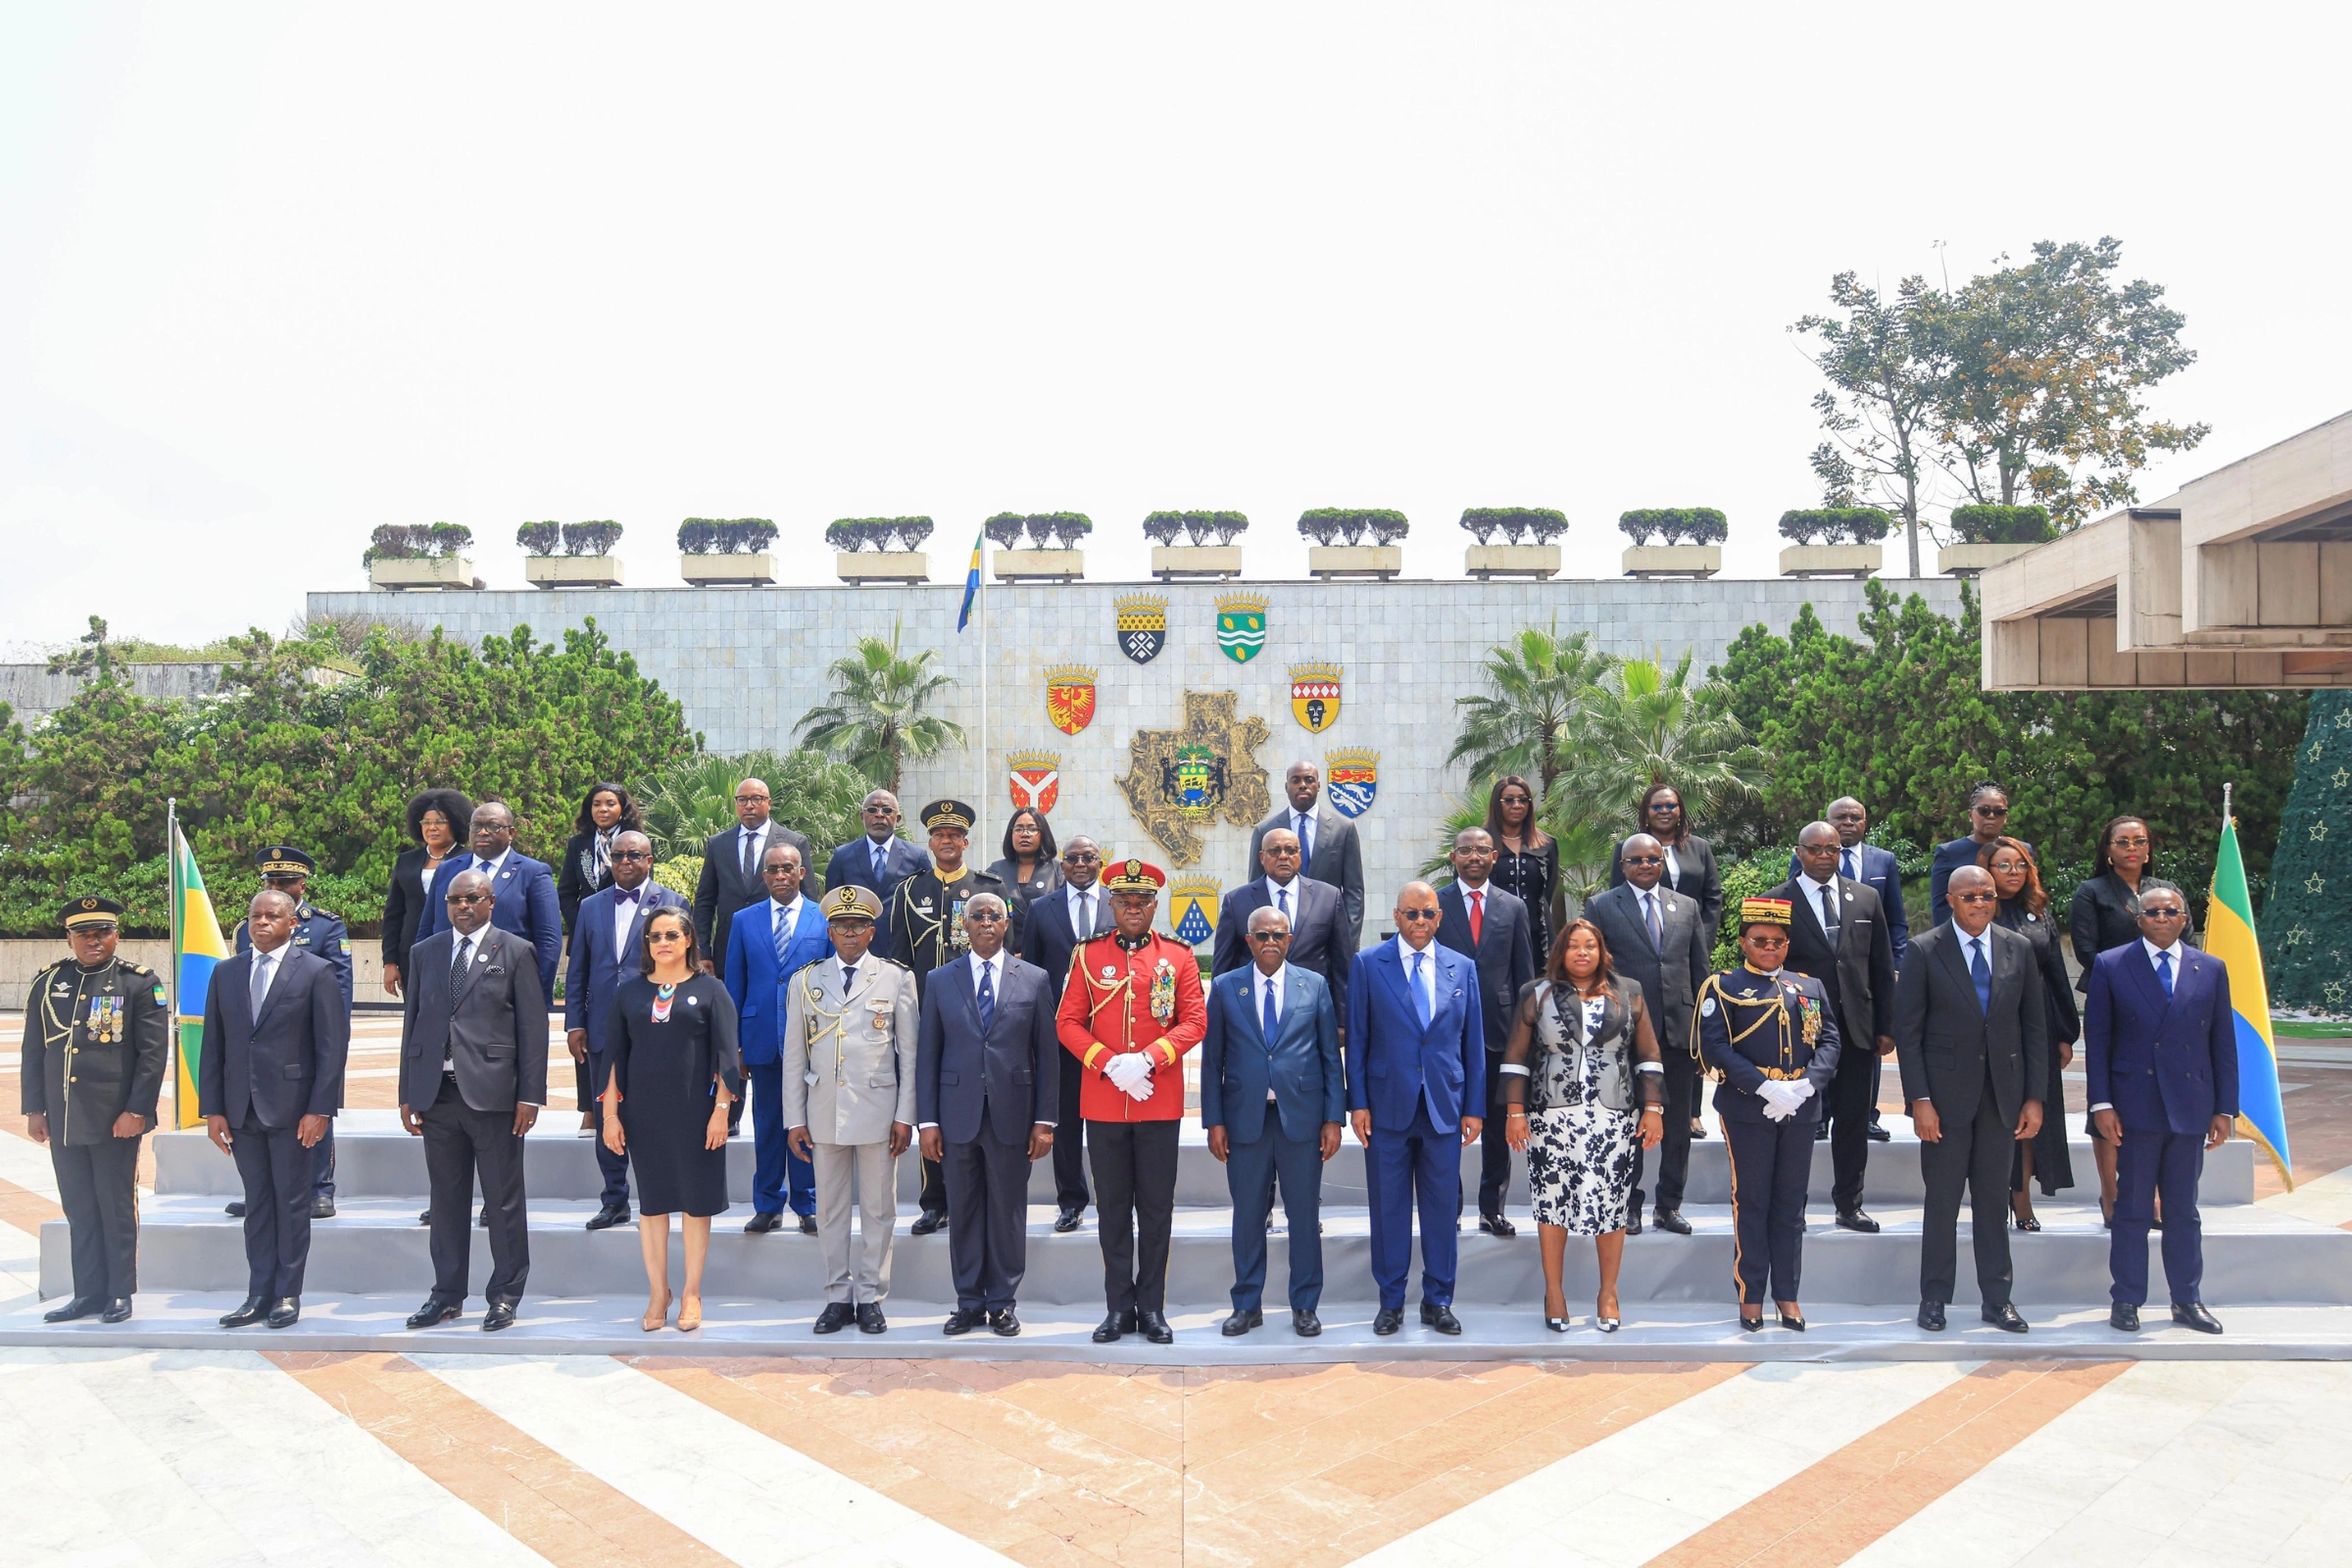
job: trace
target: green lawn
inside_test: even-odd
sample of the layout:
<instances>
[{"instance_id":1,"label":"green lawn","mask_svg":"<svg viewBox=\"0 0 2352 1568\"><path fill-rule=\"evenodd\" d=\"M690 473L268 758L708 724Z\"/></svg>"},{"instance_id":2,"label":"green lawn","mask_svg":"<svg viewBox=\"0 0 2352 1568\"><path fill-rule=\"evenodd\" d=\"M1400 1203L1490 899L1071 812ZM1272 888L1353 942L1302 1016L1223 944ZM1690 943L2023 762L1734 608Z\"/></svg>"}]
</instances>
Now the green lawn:
<instances>
[{"instance_id":1,"label":"green lawn","mask_svg":"<svg viewBox=\"0 0 2352 1568\"><path fill-rule=\"evenodd\" d=\"M2275 1037L2314 1039L2329 1039L2352 1038L2352 1023L2273 1019L2273 1033Z\"/></svg>"}]
</instances>

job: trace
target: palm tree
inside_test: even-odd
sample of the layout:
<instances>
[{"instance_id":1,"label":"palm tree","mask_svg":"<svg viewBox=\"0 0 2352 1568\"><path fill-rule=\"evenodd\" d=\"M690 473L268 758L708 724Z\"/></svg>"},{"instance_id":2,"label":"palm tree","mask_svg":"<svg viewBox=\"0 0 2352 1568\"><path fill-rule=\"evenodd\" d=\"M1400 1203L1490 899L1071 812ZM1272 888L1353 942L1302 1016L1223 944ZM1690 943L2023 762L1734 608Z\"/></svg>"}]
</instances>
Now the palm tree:
<instances>
[{"instance_id":1,"label":"palm tree","mask_svg":"<svg viewBox=\"0 0 2352 1568\"><path fill-rule=\"evenodd\" d=\"M1547 802L1546 823L1563 838L1580 823L1605 822L1628 831L1636 800L1653 784L1671 783L1682 793L1689 816L1698 820L1760 791L1765 761L1737 717L1706 700L1704 690L1690 685L1692 655L1687 652L1670 672L1657 658L1618 661L1602 675L1572 719L1559 745L1564 765L1557 794Z\"/></svg>"},{"instance_id":2,"label":"palm tree","mask_svg":"<svg viewBox=\"0 0 2352 1568\"><path fill-rule=\"evenodd\" d=\"M733 795L739 780L758 776L769 785L772 817L808 837L819 870L834 848L862 835L861 805L872 783L857 769L810 750L784 754L765 749L733 756L702 754L673 762L639 781L631 790L659 858L698 854L706 839L736 824Z\"/></svg>"},{"instance_id":3,"label":"palm tree","mask_svg":"<svg viewBox=\"0 0 2352 1568\"><path fill-rule=\"evenodd\" d=\"M1447 763L1466 762L1472 790L1513 773L1536 780L1539 809L1547 802L1564 765L1559 745L1612 661L1591 647L1591 633L1582 630L1562 639L1555 620L1549 628L1524 627L1513 639L1492 648L1482 669L1486 692L1456 699L1461 725Z\"/></svg>"},{"instance_id":4,"label":"palm tree","mask_svg":"<svg viewBox=\"0 0 2352 1568\"><path fill-rule=\"evenodd\" d=\"M834 662L828 671L833 685L832 700L809 710L799 721L796 734L802 743L843 759L882 788L898 791L904 761L924 759L967 742L959 725L924 710L955 683L953 677L932 671L936 650L925 650L910 658L901 655L901 624L894 624L892 638L860 637L855 652Z\"/></svg>"}]
</instances>

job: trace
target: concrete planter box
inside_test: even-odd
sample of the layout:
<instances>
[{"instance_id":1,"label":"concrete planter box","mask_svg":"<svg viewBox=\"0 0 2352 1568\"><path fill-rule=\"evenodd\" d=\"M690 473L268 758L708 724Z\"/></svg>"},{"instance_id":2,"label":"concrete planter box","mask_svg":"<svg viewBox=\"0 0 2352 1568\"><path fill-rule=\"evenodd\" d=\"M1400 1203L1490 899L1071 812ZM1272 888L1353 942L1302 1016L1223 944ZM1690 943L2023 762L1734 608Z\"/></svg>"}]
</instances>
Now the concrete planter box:
<instances>
[{"instance_id":1,"label":"concrete planter box","mask_svg":"<svg viewBox=\"0 0 2352 1568\"><path fill-rule=\"evenodd\" d=\"M1561 570L1562 553L1558 545L1472 545L1466 551L1466 573L1473 578L1488 580L1494 576L1522 576L1549 579Z\"/></svg>"},{"instance_id":2,"label":"concrete planter box","mask_svg":"<svg viewBox=\"0 0 2352 1568\"><path fill-rule=\"evenodd\" d=\"M1025 550L998 550L992 558L994 575L999 581L1044 580L1074 580L1084 577L1083 551L1075 549L1029 549Z\"/></svg>"},{"instance_id":3,"label":"concrete planter box","mask_svg":"<svg viewBox=\"0 0 2352 1568\"><path fill-rule=\"evenodd\" d=\"M1678 545L1656 546L1634 545L1625 550L1623 557L1623 574L1632 577L1681 577L1709 578L1722 569L1722 548L1714 545Z\"/></svg>"},{"instance_id":4,"label":"concrete planter box","mask_svg":"<svg viewBox=\"0 0 2352 1568\"><path fill-rule=\"evenodd\" d=\"M1152 552L1151 569L1154 577L1162 580L1189 578L1223 580L1238 578L1243 570L1243 547L1235 546L1154 546Z\"/></svg>"},{"instance_id":5,"label":"concrete planter box","mask_svg":"<svg viewBox=\"0 0 2352 1568\"><path fill-rule=\"evenodd\" d=\"M767 553L754 554L728 554L681 555L681 575L690 586L765 586L773 583L773 557Z\"/></svg>"},{"instance_id":6,"label":"concrete planter box","mask_svg":"<svg viewBox=\"0 0 2352 1568\"><path fill-rule=\"evenodd\" d=\"M1795 545L1784 549L1780 556L1780 574L1793 577L1836 576L1867 577L1881 570L1884 559L1883 545Z\"/></svg>"},{"instance_id":7,"label":"concrete planter box","mask_svg":"<svg viewBox=\"0 0 2352 1568\"><path fill-rule=\"evenodd\" d=\"M615 558L596 556L525 556L524 578L535 587L551 590L565 587L619 587L623 581L621 564Z\"/></svg>"},{"instance_id":8,"label":"concrete planter box","mask_svg":"<svg viewBox=\"0 0 2352 1568\"><path fill-rule=\"evenodd\" d=\"M842 581L852 583L880 582L921 583L928 580L927 552L837 552L837 575Z\"/></svg>"},{"instance_id":9,"label":"concrete planter box","mask_svg":"<svg viewBox=\"0 0 2352 1568\"><path fill-rule=\"evenodd\" d=\"M1371 577L1385 580L1398 576L1402 567L1401 547L1390 546L1310 546L1308 553L1309 576L1326 579L1348 577Z\"/></svg>"},{"instance_id":10,"label":"concrete planter box","mask_svg":"<svg viewBox=\"0 0 2352 1568\"><path fill-rule=\"evenodd\" d=\"M1940 548L1937 555L1938 573L1957 576L1972 576L2006 563L2040 546L2029 543L1978 544L1964 543Z\"/></svg>"},{"instance_id":11,"label":"concrete planter box","mask_svg":"<svg viewBox=\"0 0 2352 1568\"><path fill-rule=\"evenodd\" d=\"M369 564L369 577L371 588L392 591L423 591L447 589L470 589L475 581L472 562L463 558L380 559Z\"/></svg>"}]
</instances>

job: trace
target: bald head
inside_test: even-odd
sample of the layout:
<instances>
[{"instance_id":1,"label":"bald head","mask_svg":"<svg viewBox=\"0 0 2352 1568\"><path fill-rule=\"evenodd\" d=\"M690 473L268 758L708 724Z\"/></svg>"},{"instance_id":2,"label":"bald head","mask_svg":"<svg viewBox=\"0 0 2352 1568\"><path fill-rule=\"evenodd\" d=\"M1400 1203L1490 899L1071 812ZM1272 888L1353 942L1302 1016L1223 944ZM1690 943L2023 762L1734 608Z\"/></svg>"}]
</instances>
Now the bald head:
<instances>
[{"instance_id":1,"label":"bald head","mask_svg":"<svg viewBox=\"0 0 2352 1568\"><path fill-rule=\"evenodd\" d=\"M466 870L453 878L446 900L450 923L461 935L471 936L489 922L495 897L489 877L478 870Z\"/></svg>"},{"instance_id":2,"label":"bald head","mask_svg":"<svg viewBox=\"0 0 2352 1568\"><path fill-rule=\"evenodd\" d=\"M1947 884L1946 899L1953 913L1953 925L1967 936L1980 935L1991 922L1998 908L1995 885L1990 873L1983 867L1971 864L1955 868Z\"/></svg>"},{"instance_id":3,"label":"bald head","mask_svg":"<svg viewBox=\"0 0 2352 1568\"><path fill-rule=\"evenodd\" d=\"M1399 893L1394 915L1397 930L1409 949L1415 952L1426 950L1435 941L1440 915L1439 900L1435 889L1426 881L1415 880L1406 884Z\"/></svg>"}]
</instances>

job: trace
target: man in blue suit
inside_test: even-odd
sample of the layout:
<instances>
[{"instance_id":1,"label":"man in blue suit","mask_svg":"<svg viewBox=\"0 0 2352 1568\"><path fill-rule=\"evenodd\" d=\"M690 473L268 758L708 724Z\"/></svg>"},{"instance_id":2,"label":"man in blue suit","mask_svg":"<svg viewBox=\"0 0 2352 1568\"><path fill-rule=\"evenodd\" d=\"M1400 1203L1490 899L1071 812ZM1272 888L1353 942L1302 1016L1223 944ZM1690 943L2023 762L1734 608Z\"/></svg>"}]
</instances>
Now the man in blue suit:
<instances>
[{"instance_id":1,"label":"man in blue suit","mask_svg":"<svg viewBox=\"0 0 2352 1568\"><path fill-rule=\"evenodd\" d=\"M865 835L835 850L824 872L824 884L827 891L849 883L872 889L885 906L900 883L929 867L928 858L921 849L897 835L902 810L894 794L878 788L866 795L861 811Z\"/></svg>"},{"instance_id":2,"label":"man in blue suit","mask_svg":"<svg viewBox=\"0 0 2352 1568\"><path fill-rule=\"evenodd\" d=\"M1837 831L1841 842L1837 873L1877 891L1891 944L1894 968L1900 974L1908 948L1908 930L1898 863L1892 852L1862 842L1870 824L1866 807L1853 797L1840 798L1830 805L1824 817ZM1883 1059L1874 1055L1871 1064L1871 1109L1866 1129L1868 1141L1886 1142L1891 1135L1882 1126L1877 1104L1883 1071ZM1803 872L1798 855L1792 852L1788 877L1792 881ZM1824 1114L1816 1138L1829 1137L1830 1117ZM1948 919L1948 912L1938 901L1939 919Z\"/></svg>"},{"instance_id":3,"label":"man in blue suit","mask_svg":"<svg viewBox=\"0 0 2352 1568\"><path fill-rule=\"evenodd\" d=\"M1263 1323L1262 1298L1267 1260L1267 1225L1279 1172L1289 1232L1289 1296L1296 1333L1305 1338L1320 1335L1318 1308L1323 1280L1319 1207L1321 1166L1339 1152L1346 1089L1337 1016L1330 989L1319 975L1288 962L1292 928L1278 909L1260 905L1249 918L1251 964L1215 977L1209 989L1200 1080L1201 1112L1210 1153L1225 1164L1233 1201L1232 1242L1236 1272L1231 1315L1220 1332L1235 1338Z\"/></svg>"},{"instance_id":4,"label":"man in blue suit","mask_svg":"<svg viewBox=\"0 0 2352 1568\"><path fill-rule=\"evenodd\" d=\"M443 861L428 892L415 942L451 928L445 901L457 876L475 869L487 876L496 897L489 925L523 938L534 949L543 999L552 997L562 953L563 932L559 900L551 867L514 850L514 817L508 805L489 800L475 807L469 834L470 856L453 855Z\"/></svg>"},{"instance_id":5,"label":"man in blue suit","mask_svg":"<svg viewBox=\"0 0 2352 1568\"><path fill-rule=\"evenodd\" d=\"M1373 1268L1381 1298L1373 1332L1385 1336L1399 1332L1410 1261L1413 1213L1417 1203L1422 1233L1423 1288L1420 1321L1444 1334L1458 1335L1462 1329L1452 1310L1462 1147L1479 1140L1487 1096L1485 1048L1475 962L1435 942L1442 911L1437 893L1426 881L1406 883L1394 911L1398 937L1358 954L1351 968L1345 1057L1351 1125L1366 1151Z\"/></svg>"},{"instance_id":6,"label":"man in blue suit","mask_svg":"<svg viewBox=\"0 0 2352 1568\"><path fill-rule=\"evenodd\" d=\"M626 1156L608 1150L602 1136L602 1087L606 1070L608 1013L619 984L642 973L642 934L645 920L659 907L686 908L684 897L651 880L653 857L650 839L642 833L627 830L614 836L609 853L612 884L583 900L575 916L564 1007L567 1046L574 1061L588 1066L589 1102L585 1108L597 1136L593 1144L604 1184L600 1211L585 1224L592 1232L629 1221Z\"/></svg>"},{"instance_id":7,"label":"man in blue suit","mask_svg":"<svg viewBox=\"0 0 2352 1568\"><path fill-rule=\"evenodd\" d=\"M2083 1039L2089 1107L2100 1138L2120 1144L2111 1245L2111 1327L2136 1332L2147 1292L2147 1239L2159 1194L2164 1207L2163 1257L2175 1323L2215 1335L2223 1328L2201 1302L2201 1227L2197 1200L2204 1152L2229 1140L2238 1108L2237 1043L2227 970L2222 961L2185 945L2186 900L2176 884L2144 878L2138 890L2140 940L2101 953L2088 975Z\"/></svg>"},{"instance_id":8,"label":"man in blue suit","mask_svg":"<svg viewBox=\"0 0 2352 1568\"><path fill-rule=\"evenodd\" d=\"M782 1118L782 1062L788 982L801 968L830 955L827 926L814 903L801 896L805 870L797 846L773 842L764 850L760 868L768 899L735 910L725 960L724 983L738 1009L740 1045L751 1104L755 1146L754 1215L744 1228L748 1234L764 1234L780 1228L782 1212L788 1200L803 1234L816 1235L813 1165L789 1148Z\"/></svg>"},{"instance_id":9,"label":"man in blue suit","mask_svg":"<svg viewBox=\"0 0 2352 1568\"><path fill-rule=\"evenodd\" d=\"M205 1003L205 1042L198 1065L200 1106L212 1141L234 1159L246 1194L244 1227L249 1272L248 1298L219 1322L227 1329L262 1322L275 1330L297 1322L310 1241L317 1147L341 1104L349 1040L349 1012L335 968L324 956L289 945L300 915L294 898L267 889L253 899L244 928L247 950L215 967Z\"/></svg>"}]
</instances>

